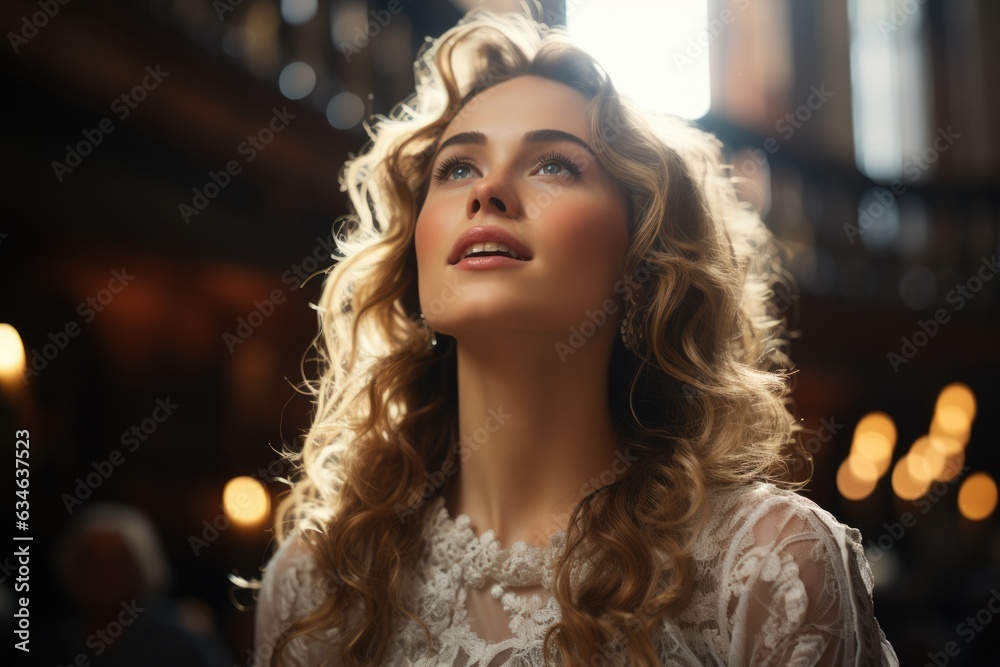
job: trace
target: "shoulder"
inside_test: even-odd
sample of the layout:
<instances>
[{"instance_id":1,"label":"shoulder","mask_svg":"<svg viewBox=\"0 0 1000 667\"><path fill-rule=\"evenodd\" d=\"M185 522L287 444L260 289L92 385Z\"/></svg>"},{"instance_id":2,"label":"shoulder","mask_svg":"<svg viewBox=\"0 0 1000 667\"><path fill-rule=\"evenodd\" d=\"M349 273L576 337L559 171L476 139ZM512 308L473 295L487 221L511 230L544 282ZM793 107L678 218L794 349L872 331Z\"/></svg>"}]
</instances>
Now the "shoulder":
<instances>
[{"instance_id":1,"label":"shoulder","mask_svg":"<svg viewBox=\"0 0 1000 667\"><path fill-rule=\"evenodd\" d=\"M715 560L728 580L759 587L775 578L792 576L804 596L811 588L828 592L851 585L870 597L873 581L864 553L859 531L843 523L809 498L767 483L755 483L745 486L708 493L708 518L698 540L701 552L722 555L722 561Z\"/></svg>"},{"instance_id":2,"label":"shoulder","mask_svg":"<svg viewBox=\"0 0 1000 667\"><path fill-rule=\"evenodd\" d=\"M260 597L276 601L285 601L290 602L293 597L297 597L314 584L317 577L317 565L309 546L301 533L296 532L283 541L264 567L261 583Z\"/></svg>"},{"instance_id":3,"label":"shoulder","mask_svg":"<svg viewBox=\"0 0 1000 667\"><path fill-rule=\"evenodd\" d=\"M310 547L300 532L296 531L285 540L274 553L264 568L256 605L256 641L258 649L262 646L273 646L282 633L296 620L312 612L323 600L326 589Z\"/></svg>"},{"instance_id":4,"label":"shoulder","mask_svg":"<svg viewBox=\"0 0 1000 667\"><path fill-rule=\"evenodd\" d=\"M706 523L698 538L700 546L713 551L719 546L711 543L724 533L728 545L737 552L757 547L780 547L798 544L800 552L807 542L821 546L822 556L843 556L842 560L864 556L860 531L843 523L812 500L793 491L779 488L769 483L758 482L739 487L713 490L707 493L707 514ZM872 582L867 580L869 590Z\"/></svg>"},{"instance_id":5,"label":"shoulder","mask_svg":"<svg viewBox=\"0 0 1000 667\"><path fill-rule=\"evenodd\" d=\"M843 523L813 501L797 493L765 483L755 483L741 487L717 490L708 493L708 518L696 541L695 558L717 584L718 602L725 608L732 649L737 649L739 655L730 655L736 664L752 656L784 655L790 660L808 654L818 660L802 664L877 664L894 664L895 657L875 621L872 597L873 578L864 552L859 531Z\"/></svg>"},{"instance_id":6,"label":"shoulder","mask_svg":"<svg viewBox=\"0 0 1000 667\"><path fill-rule=\"evenodd\" d=\"M728 514L737 520L756 521L764 519L788 518L795 517L817 527L821 524L831 530L854 530L842 523L832 514L818 505L814 500L792 490L779 488L768 482L755 482L747 485L708 492L709 498L714 501L718 509L726 509Z\"/></svg>"},{"instance_id":7,"label":"shoulder","mask_svg":"<svg viewBox=\"0 0 1000 667\"><path fill-rule=\"evenodd\" d=\"M804 518L809 517L819 521L829 526L844 525L829 512L821 507L811 499L792 490L780 488L770 482L754 482L742 486L728 487L709 490L706 494L712 512L722 513L721 518L730 518L736 520L747 520L775 514L795 514Z\"/></svg>"}]
</instances>

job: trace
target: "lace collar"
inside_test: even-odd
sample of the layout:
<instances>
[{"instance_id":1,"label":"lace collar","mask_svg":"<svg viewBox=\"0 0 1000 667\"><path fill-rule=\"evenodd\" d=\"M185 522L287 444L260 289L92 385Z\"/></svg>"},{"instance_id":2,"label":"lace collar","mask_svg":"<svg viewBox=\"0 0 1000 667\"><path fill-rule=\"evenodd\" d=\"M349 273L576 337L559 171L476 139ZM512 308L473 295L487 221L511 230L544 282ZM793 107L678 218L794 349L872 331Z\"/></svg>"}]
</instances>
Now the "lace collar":
<instances>
[{"instance_id":1,"label":"lace collar","mask_svg":"<svg viewBox=\"0 0 1000 667\"><path fill-rule=\"evenodd\" d=\"M506 587L542 586L550 591L554 566L565 547L566 530L560 530L551 535L549 546L533 546L519 540L507 549L502 547L493 530L489 529L477 536L471 527L471 518L463 513L453 519L449 514L443 498L439 496L432 501L428 511L428 542L437 553L437 562L448 565L470 585L477 589L491 581Z\"/></svg>"}]
</instances>

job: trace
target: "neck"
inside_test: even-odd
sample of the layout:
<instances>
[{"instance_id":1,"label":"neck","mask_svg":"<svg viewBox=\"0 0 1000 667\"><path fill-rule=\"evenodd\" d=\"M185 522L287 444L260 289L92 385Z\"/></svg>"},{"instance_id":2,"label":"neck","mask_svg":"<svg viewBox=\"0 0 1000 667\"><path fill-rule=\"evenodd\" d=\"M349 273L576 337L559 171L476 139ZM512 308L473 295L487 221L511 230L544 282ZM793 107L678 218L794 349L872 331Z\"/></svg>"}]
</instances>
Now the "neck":
<instances>
[{"instance_id":1,"label":"neck","mask_svg":"<svg viewBox=\"0 0 1000 667\"><path fill-rule=\"evenodd\" d=\"M457 341L458 407L460 459L458 476L445 498L451 515L467 514L477 535L491 528L504 547L517 541L546 546L553 531L565 529L571 511L586 494L610 482L627 464L614 432L607 392L611 347L616 330L609 327L570 354L558 354L550 336L501 334L478 335Z\"/></svg>"}]
</instances>

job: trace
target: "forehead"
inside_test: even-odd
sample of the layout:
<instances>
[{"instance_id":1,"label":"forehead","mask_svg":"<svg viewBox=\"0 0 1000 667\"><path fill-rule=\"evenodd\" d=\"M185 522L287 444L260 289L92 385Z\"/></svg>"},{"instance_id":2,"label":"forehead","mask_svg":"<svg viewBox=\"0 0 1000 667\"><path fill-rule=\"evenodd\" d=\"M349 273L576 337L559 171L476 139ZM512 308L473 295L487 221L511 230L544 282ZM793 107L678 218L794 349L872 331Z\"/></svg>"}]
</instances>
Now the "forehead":
<instances>
[{"instance_id":1,"label":"forehead","mask_svg":"<svg viewBox=\"0 0 1000 667\"><path fill-rule=\"evenodd\" d=\"M442 142L455 134L468 131L481 131L492 139L519 138L525 131L542 128L559 130L571 133L590 143L590 123L587 111L588 99L580 92L565 84L538 76L524 75L484 90L469 101L447 127L441 138Z\"/></svg>"}]
</instances>

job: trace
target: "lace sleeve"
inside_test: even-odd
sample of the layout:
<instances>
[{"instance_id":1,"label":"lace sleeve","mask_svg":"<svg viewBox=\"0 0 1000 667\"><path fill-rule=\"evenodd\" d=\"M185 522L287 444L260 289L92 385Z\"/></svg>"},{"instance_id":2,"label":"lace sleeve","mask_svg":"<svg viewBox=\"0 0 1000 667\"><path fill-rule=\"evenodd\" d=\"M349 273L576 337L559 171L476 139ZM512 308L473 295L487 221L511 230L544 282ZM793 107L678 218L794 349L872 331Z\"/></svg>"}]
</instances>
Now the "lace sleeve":
<instances>
[{"instance_id":1,"label":"lace sleeve","mask_svg":"<svg viewBox=\"0 0 1000 667\"><path fill-rule=\"evenodd\" d=\"M728 611L731 627L729 665L820 667L874 665L898 667L898 659L875 619L872 598L873 579L857 530L844 525L809 500L792 492L781 492L771 487L772 493L757 502L743 504L737 511L745 516L737 522L727 557Z\"/></svg>"},{"instance_id":2,"label":"lace sleeve","mask_svg":"<svg viewBox=\"0 0 1000 667\"><path fill-rule=\"evenodd\" d=\"M256 607L254 667L264 667L272 664L276 643L292 622L314 610L321 600L325 590L312 556L303 540L297 534L286 540L272 557L264 570ZM311 667L320 663L329 644L298 637L290 642L284 654L285 664L290 667Z\"/></svg>"}]
</instances>

